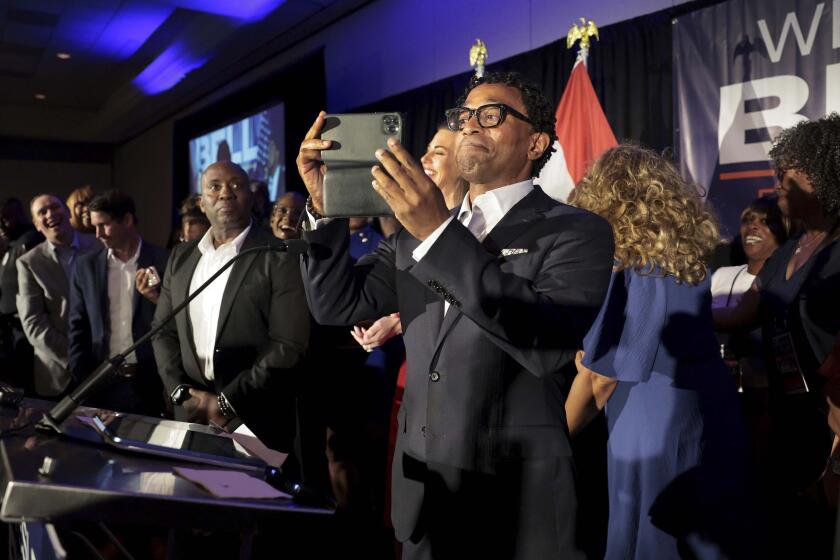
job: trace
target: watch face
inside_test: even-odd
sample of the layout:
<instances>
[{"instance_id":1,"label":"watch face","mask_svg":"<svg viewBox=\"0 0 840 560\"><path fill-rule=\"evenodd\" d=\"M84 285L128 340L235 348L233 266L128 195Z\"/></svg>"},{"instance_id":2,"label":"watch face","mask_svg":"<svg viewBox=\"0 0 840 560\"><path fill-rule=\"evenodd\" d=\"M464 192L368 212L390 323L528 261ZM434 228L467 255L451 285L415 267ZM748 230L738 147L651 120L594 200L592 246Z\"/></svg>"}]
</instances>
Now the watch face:
<instances>
[{"instance_id":1,"label":"watch face","mask_svg":"<svg viewBox=\"0 0 840 560\"><path fill-rule=\"evenodd\" d=\"M189 393L188 388L184 386L179 386L181 387L176 388L171 397L173 404L179 405L183 403L188 397Z\"/></svg>"}]
</instances>

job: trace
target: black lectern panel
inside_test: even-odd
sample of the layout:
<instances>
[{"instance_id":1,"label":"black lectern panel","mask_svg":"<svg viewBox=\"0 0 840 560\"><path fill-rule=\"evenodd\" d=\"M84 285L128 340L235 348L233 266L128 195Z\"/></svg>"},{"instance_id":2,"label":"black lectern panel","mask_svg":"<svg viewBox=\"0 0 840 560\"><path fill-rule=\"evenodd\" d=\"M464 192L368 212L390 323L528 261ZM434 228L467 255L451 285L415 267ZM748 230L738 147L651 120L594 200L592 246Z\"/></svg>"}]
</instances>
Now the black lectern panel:
<instances>
[{"instance_id":1,"label":"black lectern panel","mask_svg":"<svg viewBox=\"0 0 840 560\"><path fill-rule=\"evenodd\" d=\"M202 469L196 463L121 451L104 444L90 443L39 433L30 427L7 435L0 442L0 494L2 498L0 517L3 521L80 519L94 521L115 521L173 528L236 529L250 530L259 527L280 527L293 533L296 527L310 532L319 525L329 526L332 510L306 506L287 500L225 500L215 498L172 472L173 465ZM20 410L0 409L0 430L4 431L36 421L53 403L26 399ZM47 456L53 460L53 472L47 475L39 473ZM90 415L97 411L83 408L76 413ZM133 417L145 423L157 421L149 418ZM234 463L230 467L242 469L243 465Z\"/></svg>"}]
</instances>

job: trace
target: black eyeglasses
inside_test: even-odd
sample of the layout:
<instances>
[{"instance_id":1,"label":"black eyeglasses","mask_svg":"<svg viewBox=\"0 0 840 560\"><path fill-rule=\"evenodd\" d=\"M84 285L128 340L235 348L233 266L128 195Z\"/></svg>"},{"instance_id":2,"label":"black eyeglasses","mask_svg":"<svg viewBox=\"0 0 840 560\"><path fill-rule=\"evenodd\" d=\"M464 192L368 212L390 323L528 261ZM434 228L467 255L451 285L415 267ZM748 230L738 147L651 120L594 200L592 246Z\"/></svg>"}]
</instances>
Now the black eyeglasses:
<instances>
[{"instance_id":1,"label":"black eyeglasses","mask_svg":"<svg viewBox=\"0 0 840 560\"><path fill-rule=\"evenodd\" d=\"M475 115L479 125L483 128L492 128L501 125L504 121L507 113L523 121L533 125L533 122L525 115L505 104L499 103L483 105L475 109L471 109L466 107L458 107L450 109L445 112L448 128L455 132L463 130L469 120Z\"/></svg>"}]
</instances>

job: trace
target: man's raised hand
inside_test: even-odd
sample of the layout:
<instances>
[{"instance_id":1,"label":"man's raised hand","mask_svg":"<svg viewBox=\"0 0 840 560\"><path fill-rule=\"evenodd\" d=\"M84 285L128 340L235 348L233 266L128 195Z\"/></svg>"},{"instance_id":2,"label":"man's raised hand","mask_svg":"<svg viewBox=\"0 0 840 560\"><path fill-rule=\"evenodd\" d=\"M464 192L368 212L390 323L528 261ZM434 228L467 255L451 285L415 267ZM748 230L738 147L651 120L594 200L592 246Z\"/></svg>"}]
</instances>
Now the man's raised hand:
<instances>
[{"instance_id":1,"label":"man's raised hand","mask_svg":"<svg viewBox=\"0 0 840 560\"><path fill-rule=\"evenodd\" d=\"M373 187L384 199L406 230L419 240L424 240L451 216L442 193L408 152L396 139L391 138L387 141L391 152L380 149L375 154L382 166L373 166Z\"/></svg>"},{"instance_id":2,"label":"man's raised hand","mask_svg":"<svg viewBox=\"0 0 840 560\"><path fill-rule=\"evenodd\" d=\"M326 112L321 111L306 135L300 147L296 161L298 172L311 196L315 211L323 213L323 181L326 170L326 166L321 159L321 151L330 148L333 143L329 140L321 140L320 136L324 125Z\"/></svg>"}]
</instances>

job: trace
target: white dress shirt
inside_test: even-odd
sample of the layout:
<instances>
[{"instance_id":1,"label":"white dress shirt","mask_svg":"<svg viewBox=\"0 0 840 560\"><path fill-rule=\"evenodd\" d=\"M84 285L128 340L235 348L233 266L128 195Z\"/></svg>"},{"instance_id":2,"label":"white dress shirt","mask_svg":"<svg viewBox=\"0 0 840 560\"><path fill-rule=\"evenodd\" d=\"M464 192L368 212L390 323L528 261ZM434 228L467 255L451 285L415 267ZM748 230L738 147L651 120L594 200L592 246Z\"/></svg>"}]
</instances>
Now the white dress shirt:
<instances>
[{"instance_id":1,"label":"white dress shirt","mask_svg":"<svg viewBox=\"0 0 840 560\"><path fill-rule=\"evenodd\" d=\"M109 355L113 356L120 353L133 344L133 305L135 286L135 276L137 269L137 262L142 246L142 240L139 240L136 251L130 259L124 262L115 256L111 248L107 253L107 271L109 323ZM137 360L135 353L131 353L126 359L125 363L136 364Z\"/></svg>"},{"instance_id":2,"label":"white dress shirt","mask_svg":"<svg viewBox=\"0 0 840 560\"><path fill-rule=\"evenodd\" d=\"M739 266L722 267L717 269L712 276L711 282L712 304L712 308L735 307L746 292L751 288L756 276L748 273L748 265L744 264Z\"/></svg>"},{"instance_id":3,"label":"white dress shirt","mask_svg":"<svg viewBox=\"0 0 840 560\"><path fill-rule=\"evenodd\" d=\"M477 197L471 204L469 193L465 197L458 214L458 220L473 233L478 240L482 241L512 208L533 190L533 181L529 179L521 182L490 190ZM425 239L412 253L413 259L418 262L424 257L446 228L455 217L450 217ZM306 210L310 229L316 229L330 222L332 218L321 218L317 220ZM449 308L449 303L445 301L444 315Z\"/></svg>"},{"instance_id":4,"label":"white dress shirt","mask_svg":"<svg viewBox=\"0 0 840 560\"><path fill-rule=\"evenodd\" d=\"M195 346L199 364L206 379L211 382L215 379L213 361L221 301L231 272L231 266L189 304L189 312ZM235 238L219 247L214 247L212 227L208 230L198 244L201 255L192 277L189 290L191 294L231 259L239 253L251 226L251 224Z\"/></svg>"},{"instance_id":5,"label":"white dress shirt","mask_svg":"<svg viewBox=\"0 0 840 560\"><path fill-rule=\"evenodd\" d=\"M533 190L533 180L528 180L490 190L480 195L470 204L470 194L465 197L457 216L459 222L469 229L478 240L482 241L513 207ZM450 217L422 242L412 253L414 260L419 262L427 253L453 219L455 217ZM449 308L449 303L445 301L444 315Z\"/></svg>"}]
</instances>

